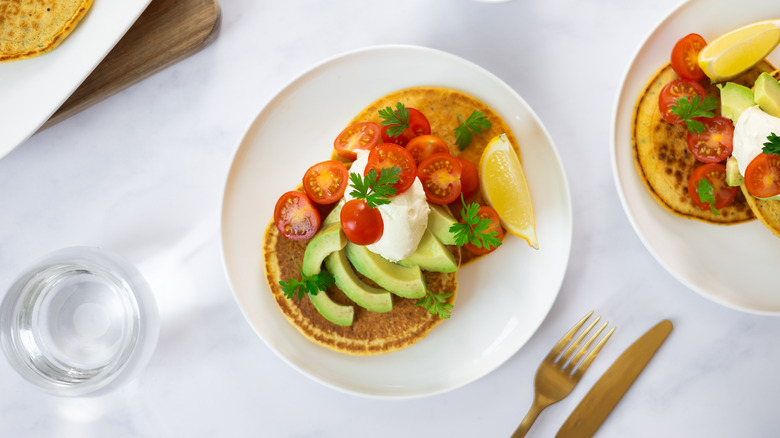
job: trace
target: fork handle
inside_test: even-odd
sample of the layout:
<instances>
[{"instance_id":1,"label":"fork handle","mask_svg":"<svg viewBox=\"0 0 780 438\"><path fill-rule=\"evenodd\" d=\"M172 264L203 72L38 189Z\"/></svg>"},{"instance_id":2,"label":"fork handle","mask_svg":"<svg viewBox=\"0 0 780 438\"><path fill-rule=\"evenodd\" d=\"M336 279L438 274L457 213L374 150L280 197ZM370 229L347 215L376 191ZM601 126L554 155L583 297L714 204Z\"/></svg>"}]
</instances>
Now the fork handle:
<instances>
[{"instance_id":1,"label":"fork handle","mask_svg":"<svg viewBox=\"0 0 780 438\"><path fill-rule=\"evenodd\" d=\"M548 404L544 404L542 401L537 398L535 398L533 403L530 409L522 421L513 434L511 438L520 438L525 437L530 428L537 418L541 412Z\"/></svg>"}]
</instances>

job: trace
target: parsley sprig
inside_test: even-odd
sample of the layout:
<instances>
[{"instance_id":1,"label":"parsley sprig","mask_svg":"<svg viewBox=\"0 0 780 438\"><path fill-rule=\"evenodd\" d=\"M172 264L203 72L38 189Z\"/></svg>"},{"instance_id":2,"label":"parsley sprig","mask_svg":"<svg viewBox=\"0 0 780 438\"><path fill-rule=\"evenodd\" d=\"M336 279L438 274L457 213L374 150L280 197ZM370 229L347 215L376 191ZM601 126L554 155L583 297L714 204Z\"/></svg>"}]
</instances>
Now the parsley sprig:
<instances>
[{"instance_id":1,"label":"parsley sprig","mask_svg":"<svg viewBox=\"0 0 780 438\"><path fill-rule=\"evenodd\" d=\"M389 105L384 109L378 110L382 125L389 127L386 132L391 137L397 137L401 135L405 129L409 128L409 112L405 105L400 102L397 102L395 111Z\"/></svg>"},{"instance_id":2,"label":"parsley sprig","mask_svg":"<svg viewBox=\"0 0 780 438\"><path fill-rule=\"evenodd\" d=\"M491 128L491 123L484 114L475 109L465 121L458 114L458 119L462 122L454 131L456 139L456 144L461 151L465 149L470 143L472 139L472 133L477 134L482 134L483 130L487 130Z\"/></svg>"},{"instance_id":3,"label":"parsley sprig","mask_svg":"<svg viewBox=\"0 0 780 438\"><path fill-rule=\"evenodd\" d=\"M691 98L687 97L678 98L671 107L671 112L680 117L680 120L685 122L687 128L691 133L698 134L702 134L705 130L704 124L700 121L694 119L701 117L712 118L715 114L711 111L717 108L717 100L712 96L706 96L703 101L700 96L695 95Z\"/></svg>"},{"instance_id":4,"label":"parsley sprig","mask_svg":"<svg viewBox=\"0 0 780 438\"><path fill-rule=\"evenodd\" d=\"M364 200L370 208L375 208L382 205L391 203L389 198L395 196L397 190L393 185L399 180L401 172L401 168L397 166L389 168L383 168L378 172L374 169L370 169L364 177L356 173L350 173L350 178L352 191L349 193L353 198Z\"/></svg>"},{"instance_id":5,"label":"parsley sprig","mask_svg":"<svg viewBox=\"0 0 780 438\"><path fill-rule=\"evenodd\" d=\"M701 202L708 203L713 214L719 215L718 211L715 207L716 199L714 193L714 186L712 182L705 178L699 180L697 187L697 191L699 198Z\"/></svg>"},{"instance_id":6,"label":"parsley sprig","mask_svg":"<svg viewBox=\"0 0 780 438\"><path fill-rule=\"evenodd\" d=\"M483 218L478 215L480 205L477 203L466 204L462 194L461 195L461 200L463 207L461 214L464 223L458 223L451 225L450 232L454 234L455 241L457 246L463 246L469 243L473 244L478 248L483 248L490 249L498 246L502 243L498 236L498 232L486 232L491 223L491 219L487 218Z\"/></svg>"},{"instance_id":7,"label":"parsley sprig","mask_svg":"<svg viewBox=\"0 0 780 438\"><path fill-rule=\"evenodd\" d=\"M452 304L447 302L447 299L453 295L452 293L435 294L430 290L426 288L426 296L418 300L415 304L419 306L422 306L432 314L437 316L441 319L446 319L452 316L450 312L453 306Z\"/></svg>"},{"instance_id":8,"label":"parsley sprig","mask_svg":"<svg viewBox=\"0 0 780 438\"><path fill-rule=\"evenodd\" d=\"M779 136L773 132L767 137L767 142L763 143L762 152L768 155L772 155L772 154L780 156L780 136Z\"/></svg>"},{"instance_id":9,"label":"parsley sprig","mask_svg":"<svg viewBox=\"0 0 780 438\"><path fill-rule=\"evenodd\" d=\"M327 288L335 283L334 277L327 271L324 270L316 274L308 276L301 272L302 280L292 278L287 281L278 281L286 298L291 299L297 296L298 299L302 299L304 294L317 295L319 291L325 291ZM299 271L301 271L301 267L299 264Z\"/></svg>"}]
</instances>

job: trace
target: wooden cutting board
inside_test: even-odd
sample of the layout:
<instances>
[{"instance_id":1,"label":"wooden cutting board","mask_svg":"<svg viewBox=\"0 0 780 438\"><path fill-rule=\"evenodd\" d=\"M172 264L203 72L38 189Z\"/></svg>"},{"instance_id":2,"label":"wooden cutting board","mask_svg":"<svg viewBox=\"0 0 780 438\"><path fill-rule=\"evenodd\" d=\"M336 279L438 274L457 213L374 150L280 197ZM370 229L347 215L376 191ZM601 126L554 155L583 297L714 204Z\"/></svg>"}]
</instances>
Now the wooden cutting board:
<instances>
[{"instance_id":1,"label":"wooden cutting board","mask_svg":"<svg viewBox=\"0 0 780 438\"><path fill-rule=\"evenodd\" d=\"M215 39L219 31L221 20L221 14L217 0L152 0L148 7L124 36L84 82L40 129L45 129L177 62L199 51Z\"/></svg>"}]
</instances>

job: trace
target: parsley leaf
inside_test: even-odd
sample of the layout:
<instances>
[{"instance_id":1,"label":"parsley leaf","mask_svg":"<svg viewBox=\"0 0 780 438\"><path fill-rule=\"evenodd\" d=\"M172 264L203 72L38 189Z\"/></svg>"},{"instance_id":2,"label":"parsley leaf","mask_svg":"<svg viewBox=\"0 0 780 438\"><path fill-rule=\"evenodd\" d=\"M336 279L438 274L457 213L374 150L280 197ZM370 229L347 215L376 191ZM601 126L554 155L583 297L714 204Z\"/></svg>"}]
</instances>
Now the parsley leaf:
<instances>
[{"instance_id":1,"label":"parsley leaf","mask_svg":"<svg viewBox=\"0 0 780 438\"><path fill-rule=\"evenodd\" d=\"M381 124L389 127L386 132L391 137L397 137L401 135L405 129L409 128L409 112L405 105L397 101L396 110L394 110L389 106L384 109L379 110L379 115L382 119Z\"/></svg>"},{"instance_id":2,"label":"parsley leaf","mask_svg":"<svg viewBox=\"0 0 780 438\"><path fill-rule=\"evenodd\" d=\"M278 281L282 289L285 297L289 299L296 297L296 290L298 299L302 299L305 293L312 295L316 295L320 290L324 291L336 282L334 278L328 271L323 270L320 273L309 276L304 275L301 271L302 279L300 281L296 279L292 278L287 281ZM299 264L299 272L302 269Z\"/></svg>"},{"instance_id":3,"label":"parsley leaf","mask_svg":"<svg viewBox=\"0 0 780 438\"><path fill-rule=\"evenodd\" d=\"M453 305L446 300L453 295L452 293L440 294L435 294L426 287L426 296L418 300L414 305L422 306L432 314L437 316L441 319L446 319L451 316L450 311L452 309Z\"/></svg>"},{"instance_id":4,"label":"parsley leaf","mask_svg":"<svg viewBox=\"0 0 780 438\"><path fill-rule=\"evenodd\" d=\"M678 98L671 107L671 112L680 117L681 121L684 121L688 130L692 133L697 134L702 134L705 130L704 124L700 121L693 118L702 117L712 118L715 114L711 111L717 108L717 100L712 96L706 96L702 102L699 95L695 95L691 98L687 97Z\"/></svg>"},{"instance_id":5,"label":"parsley leaf","mask_svg":"<svg viewBox=\"0 0 780 438\"><path fill-rule=\"evenodd\" d=\"M715 206L716 199L714 195L714 187L712 182L705 178L702 178L698 183L697 187L697 191L699 198L701 202L708 203L713 214L719 215L719 213Z\"/></svg>"},{"instance_id":6,"label":"parsley leaf","mask_svg":"<svg viewBox=\"0 0 780 438\"><path fill-rule=\"evenodd\" d=\"M479 248L483 248L490 249L498 246L502 243L498 236L497 232L486 232L491 223L491 219L478 216L480 205L477 203L466 204L463 196L461 193L461 200L464 207L461 213L464 223L458 223L451 225L450 230L454 235L455 241L457 246L463 246L470 243Z\"/></svg>"},{"instance_id":7,"label":"parsley leaf","mask_svg":"<svg viewBox=\"0 0 780 438\"><path fill-rule=\"evenodd\" d=\"M763 143L763 147L762 152L768 155L772 155L772 154L780 156L780 137L773 132L767 137L767 142Z\"/></svg>"},{"instance_id":8,"label":"parsley leaf","mask_svg":"<svg viewBox=\"0 0 780 438\"><path fill-rule=\"evenodd\" d=\"M483 130L487 130L491 128L491 123L484 114L477 110L474 110L468 118L464 122L459 114L458 117L461 123L454 131L456 139L456 144L461 151L465 149L470 143L472 139L472 132L476 134L482 134Z\"/></svg>"},{"instance_id":9,"label":"parsley leaf","mask_svg":"<svg viewBox=\"0 0 780 438\"><path fill-rule=\"evenodd\" d=\"M396 194L397 190L393 185L399 180L401 172L401 168L397 166L389 168L382 168L379 173L374 169L370 169L364 177L354 172L349 174L352 190L349 194L354 198L364 200L370 208L374 208L380 205L389 204L390 202L389 198Z\"/></svg>"}]
</instances>

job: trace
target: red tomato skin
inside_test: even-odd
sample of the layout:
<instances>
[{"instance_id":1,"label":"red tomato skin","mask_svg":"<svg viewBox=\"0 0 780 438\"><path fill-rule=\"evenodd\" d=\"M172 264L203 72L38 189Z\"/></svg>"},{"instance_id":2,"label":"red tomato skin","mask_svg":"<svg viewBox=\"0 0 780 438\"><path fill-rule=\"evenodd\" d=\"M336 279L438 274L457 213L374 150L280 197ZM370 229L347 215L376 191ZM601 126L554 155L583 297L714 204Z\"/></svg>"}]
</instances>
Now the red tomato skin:
<instances>
[{"instance_id":1,"label":"red tomato skin","mask_svg":"<svg viewBox=\"0 0 780 438\"><path fill-rule=\"evenodd\" d=\"M752 160L747 167L745 173L745 184L747 189L750 194L756 197L763 198L771 197L780 194L780 157L774 154L770 155L762 153Z\"/></svg>"},{"instance_id":2,"label":"red tomato skin","mask_svg":"<svg viewBox=\"0 0 780 438\"><path fill-rule=\"evenodd\" d=\"M314 165L307 170L302 180L304 191L311 200L319 204L330 204L339 200L343 197L346 188L349 184L348 170L343 163L333 160L329 160ZM323 187L320 183L323 178L329 183L327 187Z\"/></svg>"},{"instance_id":3,"label":"red tomato skin","mask_svg":"<svg viewBox=\"0 0 780 438\"><path fill-rule=\"evenodd\" d=\"M408 127L399 135L395 137L391 137L386 131L394 125L382 125L381 132L382 140L386 143L393 143L402 146L406 146L409 141L418 136L424 135L428 135L431 133L430 124L426 116L421 112L415 108L407 107L409 114Z\"/></svg>"},{"instance_id":4,"label":"red tomato skin","mask_svg":"<svg viewBox=\"0 0 780 438\"><path fill-rule=\"evenodd\" d=\"M319 211L305 193L298 191L291 191L283 194L276 203L274 213L274 220L277 228L282 235L289 239L298 241L310 239L319 230L321 223L321 217Z\"/></svg>"},{"instance_id":5,"label":"red tomato skin","mask_svg":"<svg viewBox=\"0 0 780 438\"><path fill-rule=\"evenodd\" d=\"M703 123L705 127L705 132L701 134L696 134L689 131L687 135L688 148L697 160L706 163L715 163L723 161L731 155L733 148L733 140L734 126L730 119L720 116L716 116L712 118L702 118L696 119Z\"/></svg>"},{"instance_id":6,"label":"red tomato skin","mask_svg":"<svg viewBox=\"0 0 780 438\"><path fill-rule=\"evenodd\" d=\"M384 168L390 168L396 166L401 169L401 173L397 182L393 185L397 190L396 195L403 193L412 185L417 174L417 166L411 154L402 146L390 143L385 143L373 148L369 154L367 163L364 172L364 176L369 170L373 169L379 172Z\"/></svg>"},{"instance_id":7,"label":"red tomato skin","mask_svg":"<svg viewBox=\"0 0 780 438\"><path fill-rule=\"evenodd\" d=\"M687 97L690 102L693 95L698 95L703 100L706 95L706 91L699 83L683 79L676 79L666 84L659 94L659 110L662 116L667 122L675 124L683 123L677 115L671 112L671 107L676 104L676 100L683 97Z\"/></svg>"},{"instance_id":8,"label":"red tomato skin","mask_svg":"<svg viewBox=\"0 0 780 438\"><path fill-rule=\"evenodd\" d=\"M739 190L739 187L729 187L725 179L726 173L726 169L725 165L717 163L707 163L696 168L690 177L688 187L689 193L694 204L701 209L710 210L710 204L706 202L702 202L698 194L698 181L706 177L713 185L713 192L715 196L715 209L720 209L730 205Z\"/></svg>"},{"instance_id":9,"label":"red tomato skin","mask_svg":"<svg viewBox=\"0 0 780 438\"><path fill-rule=\"evenodd\" d=\"M361 122L350 125L346 128L338 135L334 141L334 148L340 156L348 160L354 161L357 157L354 149L364 149L369 150L380 143L382 129L377 123L371 122Z\"/></svg>"},{"instance_id":10,"label":"red tomato skin","mask_svg":"<svg viewBox=\"0 0 780 438\"><path fill-rule=\"evenodd\" d=\"M477 167L470 161L461 157L456 157L461 166L461 191L464 197L467 198L476 193L479 188L479 179Z\"/></svg>"},{"instance_id":11,"label":"red tomato skin","mask_svg":"<svg viewBox=\"0 0 780 438\"><path fill-rule=\"evenodd\" d=\"M478 211L477 215L482 218L487 218L491 220L491 224L485 232L487 233L494 232L498 233L497 238L503 242L504 235L497 212L492 207L486 206L481 206ZM483 255L494 251L498 246L488 249L484 247L478 247L472 243L468 243L463 247L473 254L478 255ZM462 219L460 222L465 223Z\"/></svg>"},{"instance_id":12,"label":"red tomato skin","mask_svg":"<svg viewBox=\"0 0 780 438\"><path fill-rule=\"evenodd\" d=\"M462 168L460 163L457 158L447 153L438 153L430 156L421 162L418 168L417 175L423 186L428 201L437 204L447 204L456 200L461 192L461 178Z\"/></svg>"},{"instance_id":13,"label":"red tomato skin","mask_svg":"<svg viewBox=\"0 0 780 438\"><path fill-rule=\"evenodd\" d=\"M433 135L422 135L412 138L405 147L406 147L418 165L423 160L434 153L449 153L450 151L446 143L441 139Z\"/></svg>"},{"instance_id":14,"label":"red tomato skin","mask_svg":"<svg viewBox=\"0 0 780 438\"><path fill-rule=\"evenodd\" d=\"M703 37L694 33L692 33L680 39L675 45L671 53L671 67L681 78L693 81L700 81L706 78L706 75L698 64L698 53L706 46L706 42Z\"/></svg>"},{"instance_id":15,"label":"red tomato skin","mask_svg":"<svg viewBox=\"0 0 780 438\"><path fill-rule=\"evenodd\" d=\"M352 242L359 245L368 245L376 242L382 237L384 225L382 217L378 209L369 207L365 201L357 199L352 199L344 204L340 213L340 217L341 225L346 237Z\"/></svg>"}]
</instances>

